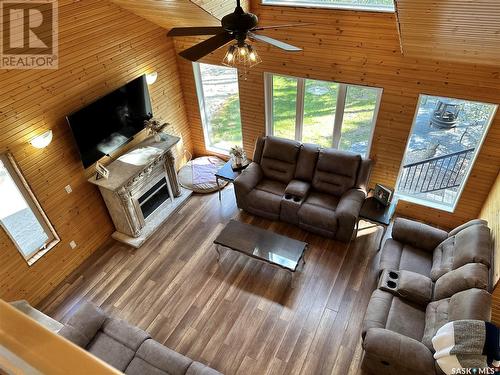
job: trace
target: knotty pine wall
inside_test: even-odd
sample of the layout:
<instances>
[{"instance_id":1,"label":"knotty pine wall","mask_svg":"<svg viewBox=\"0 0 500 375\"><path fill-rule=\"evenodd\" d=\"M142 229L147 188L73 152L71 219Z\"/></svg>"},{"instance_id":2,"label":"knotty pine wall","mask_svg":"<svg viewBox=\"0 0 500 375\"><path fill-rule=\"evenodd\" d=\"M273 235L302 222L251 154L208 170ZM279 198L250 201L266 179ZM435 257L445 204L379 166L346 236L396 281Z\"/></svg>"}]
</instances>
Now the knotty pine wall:
<instances>
[{"instance_id":1,"label":"knotty pine wall","mask_svg":"<svg viewBox=\"0 0 500 375\"><path fill-rule=\"evenodd\" d=\"M270 72L317 79L380 87L384 89L370 157L376 162L370 184L381 183L393 187L396 182L401 162L414 117L419 94L439 95L500 104L500 70L496 68L443 62L420 58L408 58L401 55L396 22L394 14L382 13L342 11L286 7L262 6L258 0L253 0L252 9L259 17L261 25L276 25L300 22L315 24L310 26L261 32L303 48L300 53L285 53L275 48L257 44L263 63L251 70L246 80L240 78L239 82L244 148L250 156L256 138L265 133L264 92L263 72ZM446 228L450 228L477 217L498 173L500 162L500 112L494 120L455 212L451 213L403 202L398 205L398 214L433 223ZM191 126L194 149L197 154L206 154L191 64L182 58L178 58L188 115ZM177 52L195 43L198 39L176 38L175 43ZM225 48L201 60L208 63L220 64Z\"/></svg>"},{"instance_id":2,"label":"knotty pine wall","mask_svg":"<svg viewBox=\"0 0 500 375\"><path fill-rule=\"evenodd\" d=\"M59 70L0 71L0 152L12 152L31 187L61 238L61 242L30 268L0 228L0 297L8 301L25 298L32 304L37 303L85 259L109 238L113 230L113 226L97 188L87 182L87 176L93 171L84 171L68 126L65 121L65 116L146 72L157 71L159 75L156 83L150 87L155 114L172 123L183 140L182 146L191 151L191 142L173 43L165 34L165 30L107 1L89 0L79 1L59 0ZM45 150L38 150L28 145L29 139L47 129L52 129L55 135L52 143ZM63 188L70 183L74 192L68 195ZM79 246L73 250L68 246L72 239Z\"/></svg>"},{"instance_id":3,"label":"knotty pine wall","mask_svg":"<svg viewBox=\"0 0 500 375\"><path fill-rule=\"evenodd\" d=\"M500 276L500 175L499 175L481 211L480 217L488 221L491 230L494 252L494 283L496 283ZM493 294L493 303L494 307L492 311L492 321L500 327L500 288L497 284Z\"/></svg>"}]
</instances>

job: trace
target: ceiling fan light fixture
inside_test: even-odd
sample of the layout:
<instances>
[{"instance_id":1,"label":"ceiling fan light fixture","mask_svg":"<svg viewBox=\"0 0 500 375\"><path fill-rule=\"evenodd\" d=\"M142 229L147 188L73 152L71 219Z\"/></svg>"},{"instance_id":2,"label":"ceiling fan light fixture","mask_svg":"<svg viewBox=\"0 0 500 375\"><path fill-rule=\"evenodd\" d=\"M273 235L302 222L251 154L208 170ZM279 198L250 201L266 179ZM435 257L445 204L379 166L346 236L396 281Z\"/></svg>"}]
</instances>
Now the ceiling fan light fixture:
<instances>
[{"instance_id":1,"label":"ceiling fan light fixture","mask_svg":"<svg viewBox=\"0 0 500 375\"><path fill-rule=\"evenodd\" d=\"M246 43L243 45L231 45L227 51L222 61L223 65L229 66L235 68L243 68L247 69L253 67L258 64L262 61L255 48Z\"/></svg>"},{"instance_id":2,"label":"ceiling fan light fixture","mask_svg":"<svg viewBox=\"0 0 500 375\"><path fill-rule=\"evenodd\" d=\"M262 60L259 55L256 49L249 45L248 48L249 55L248 55L250 62L250 66L252 67L262 62Z\"/></svg>"},{"instance_id":3,"label":"ceiling fan light fixture","mask_svg":"<svg viewBox=\"0 0 500 375\"><path fill-rule=\"evenodd\" d=\"M237 51L237 47L233 45L231 46L230 46L226 53L224 57L223 62L224 65L233 67L235 62Z\"/></svg>"}]
</instances>

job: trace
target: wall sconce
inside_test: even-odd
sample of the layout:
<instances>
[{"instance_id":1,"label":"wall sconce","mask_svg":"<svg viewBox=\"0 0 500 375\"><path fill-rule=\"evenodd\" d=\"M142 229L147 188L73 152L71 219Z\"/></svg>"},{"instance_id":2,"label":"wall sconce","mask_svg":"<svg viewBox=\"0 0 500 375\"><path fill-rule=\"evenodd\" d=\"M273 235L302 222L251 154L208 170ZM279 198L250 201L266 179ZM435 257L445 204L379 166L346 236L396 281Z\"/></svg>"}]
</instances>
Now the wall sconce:
<instances>
[{"instance_id":1,"label":"wall sconce","mask_svg":"<svg viewBox=\"0 0 500 375\"><path fill-rule=\"evenodd\" d=\"M48 146L51 142L53 137L53 133L52 130L48 130L42 134L33 138L30 142L33 147L40 149L42 149Z\"/></svg>"},{"instance_id":2,"label":"wall sconce","mask_svg":"<svg viewBox=\"0 0 500 375\"><path fill-rule=\"evenodd\" d=\"M156 71L151 73L146 74L146 80L148 85L151 85L156 82L156 81L158 77L158 73Z\"/></svg>"}]
</instances>

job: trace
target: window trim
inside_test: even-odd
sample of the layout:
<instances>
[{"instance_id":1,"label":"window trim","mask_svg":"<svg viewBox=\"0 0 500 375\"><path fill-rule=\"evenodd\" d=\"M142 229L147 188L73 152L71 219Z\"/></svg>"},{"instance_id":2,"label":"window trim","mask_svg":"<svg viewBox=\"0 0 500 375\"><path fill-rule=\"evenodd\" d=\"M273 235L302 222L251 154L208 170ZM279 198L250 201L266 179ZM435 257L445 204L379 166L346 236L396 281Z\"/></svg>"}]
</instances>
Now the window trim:
<instances>
[{"instance_id":1,"label":"window trim","mask_svg":"<svg viewBox=\"0 0 500 375\"><path fill-rule=\"evenodd\" d=\"M5 153L0 155L0 159L28 205L49 238L44 247L26 255L24 253L10 233L0 220L0 225L11 240L21 256L24 258L30 267L32 265L61 241L58 235L40 204L22 173L13 156L11 153Z\"/></svg>"},{"instance_id":2,"label":"window trim","mask_svg":"<svg viewBox=\"0 0 500 375\"><path fill-rule=\"evenodd\" d=\"M365 158L369 158L370 154L383 93L383 88L354 84L302 77L297 77L280 73L264 72L264 89L265 111L265 121L266 135L274 135L273 123L274 113L273 76L279 76L296 79L297 83L296 111L295 122L295 140L302 141L303 131L303 119L305 104L305 83L307 79L336 83L339 85L334 122L332 125L333 129L332 147L338 150L342 134L342 127L344 118L346 99L349 87L354 87L367 88L376 90L376 103L371 121L372 125L368 142ZM343 108L344 110L338 112L337 108ZM300 120L298 114L300 114Z\"/></svg>"},{"instance_id":3,"label":"window trim","mask_svg":"<svg viewBox=\"0 0 500 375\"><path fill-rule=\"evenodd\" d=\"M285 3L281 1L277 0L261 0L261 5L263 6L294 7L298 8L321 9L327 9L345 11L360 11L364 12L387 13L396 13L396 8L395 4L392 9L373 6L367 6L363 5L357 6L350 5L332 4L309 4L298 1L296 2L289 2Z\"/></svg>"},{"instance_id":4,"label":"window trim","mask_svg":"<svg viewBox=\"0 0 500 375\"><path fill-rule=\"evenodd\" d=\"M454 213L463 193L481 150L487 135L491 127L498 110L499 106L498 104L477 101L472 99L456 98L447 97L453 99L479 103L489 105L495 106L488 120L488 124L477 146L473 157L471 161L471 165L461 185L454 203L451 207L442 203L429 201L415 197L399 193L398 193L397 189L403 174L404 158L408 150L410 141L416 122L420 108L421 103L424 96L439 97L439 95L422 93L418 97L417 105L415 109L413 121L399 168L398 175L394 191L399 200L408 202L426 207L428 207L450 213Z\"/></svg>"},{"instance_id":5,"label":"window trim","mask_svg":"<svg viewBox=\"0 0 500 375\"><path fill-rule=\"evenodd\" d=\"M204 138L205 148L207 150L222 155L229 156L229 150L226 150L212 146L209 138L208 131L209 122L207 114L205 107L205 98L203 88L203 83L200 66L201 63L197 62L192 62L196 90L199 108L200 116L202 124L202 129ZM206 64L209 65L214 65L223 68L232 69L236 69L218 65L214 64ZM238 101L240 96L239 89L239 78L238 81ZM241 106L240 108L240 119L241 117ZM242 124L240 123L241 131L242 129ZM243 136L243 130L242 132L242 138Z\"/></svg>"}]
</instances>

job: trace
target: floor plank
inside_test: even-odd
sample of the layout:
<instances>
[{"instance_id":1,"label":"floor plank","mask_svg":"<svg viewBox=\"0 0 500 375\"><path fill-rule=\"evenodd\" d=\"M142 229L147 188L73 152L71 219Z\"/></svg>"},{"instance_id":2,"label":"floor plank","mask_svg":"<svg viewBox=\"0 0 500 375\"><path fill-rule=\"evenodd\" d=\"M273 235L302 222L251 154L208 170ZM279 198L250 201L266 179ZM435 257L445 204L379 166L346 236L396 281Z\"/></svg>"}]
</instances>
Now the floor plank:
<instances>
[{"instance_id":1,"label":"floor plank","mask_svg":"<svg viewBox=\"0 0 500 375\"><path fill-rule=\"evenodd\" d=\"M226 374L359 374L362 355L360 335L361 324L371 292L375 287L374 259L382 234L382 228L362 221L357 239L348 245L317 236L284 223L274 222L242 213L236 207L232 186L224 189L221 203L215 194L193 196L150 240L137 250L112 241L94 254L37 307L57 320L64 321L84 299L92 301L107 311L149 332L156 340L196 360L206 363ZM294 289L290 288L290 279L288 273L229 251L224 252L218 264L212 241L231 217L309 243L305 266Z\"/></svg>"}]
</instances>

